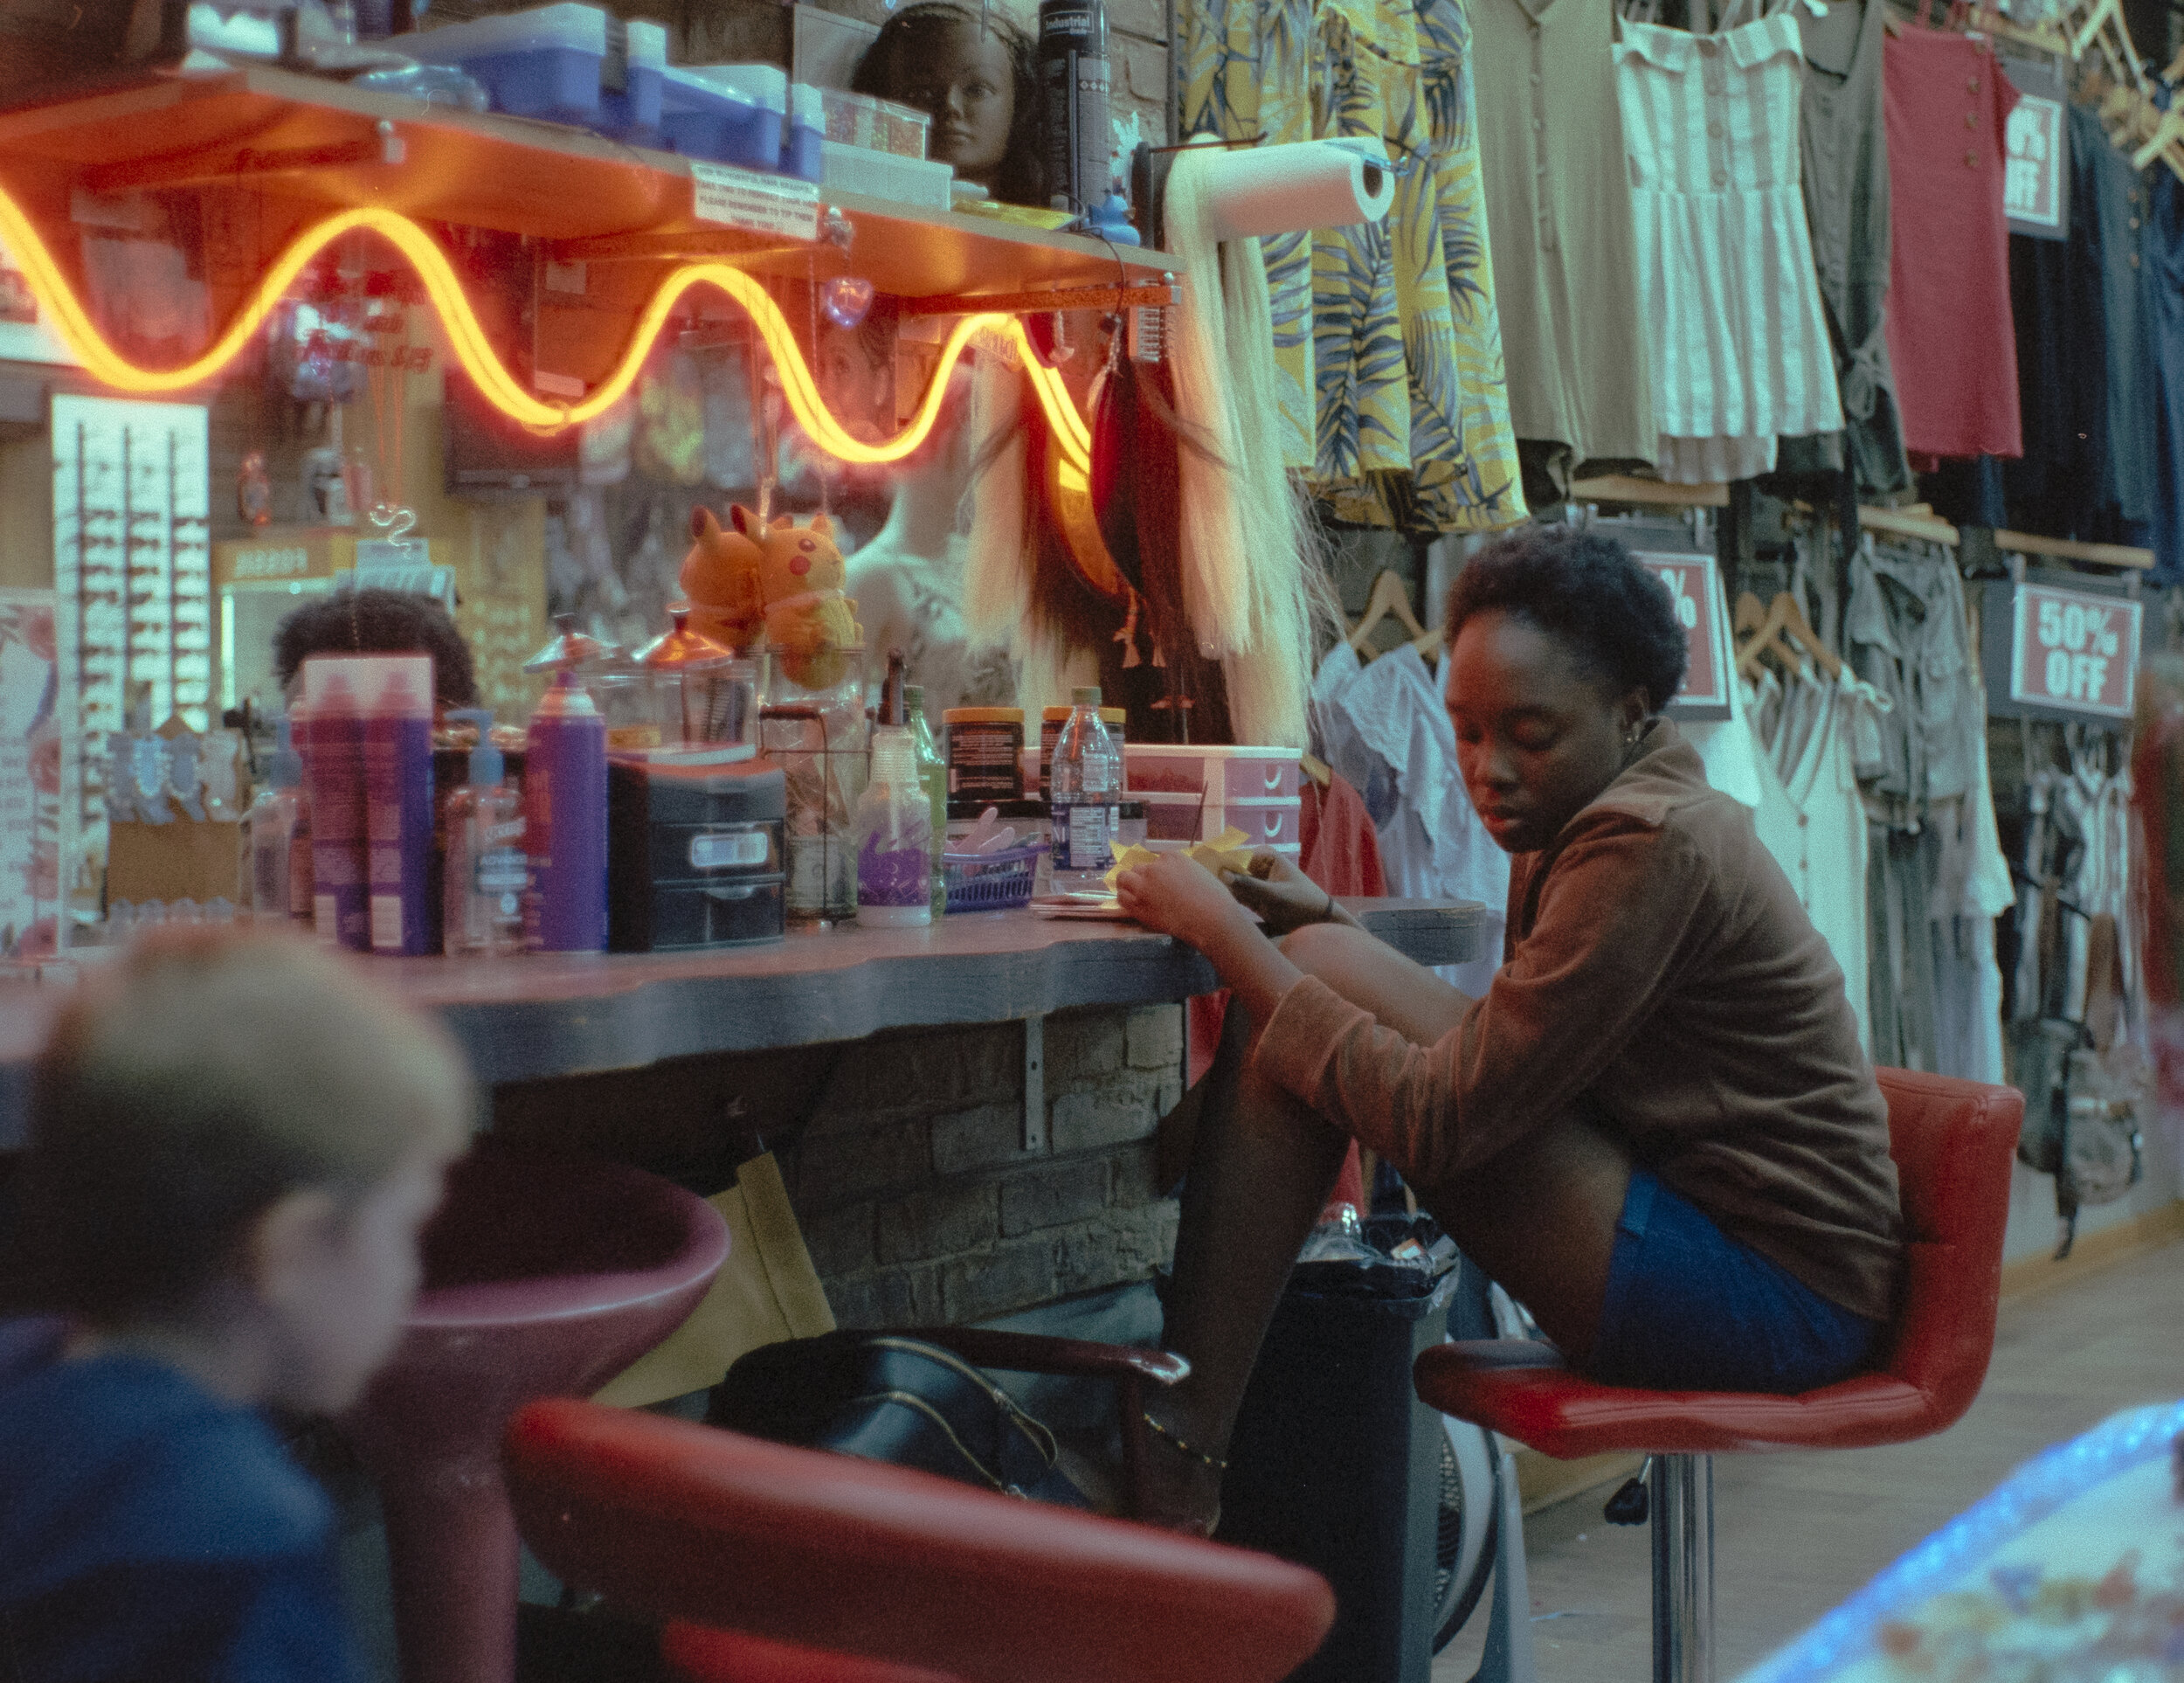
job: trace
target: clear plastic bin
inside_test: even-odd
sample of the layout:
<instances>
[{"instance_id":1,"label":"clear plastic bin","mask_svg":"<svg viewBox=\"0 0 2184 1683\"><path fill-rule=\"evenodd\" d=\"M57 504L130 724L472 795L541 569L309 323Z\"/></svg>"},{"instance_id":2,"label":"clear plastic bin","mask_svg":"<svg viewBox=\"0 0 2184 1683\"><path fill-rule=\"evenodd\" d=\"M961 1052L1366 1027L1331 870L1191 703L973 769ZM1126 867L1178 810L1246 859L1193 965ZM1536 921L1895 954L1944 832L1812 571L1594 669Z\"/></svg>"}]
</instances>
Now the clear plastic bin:
<instances>
[{"instance_id":1,"label":"clear plastic bin","mask_svg":"<svg viewBox=\"0 0 2184 1683\"><path fill-rule=\"evenodd\" d=\"M879 99L843 90L823 87L819 90L826 139L837 143L881 150L888 124Z\"/></svg>"},{"instance_id":2,"label":"clear plastic bin","mask_svg":"<svg viewBox=\"0 0 2184 1683\"><path fill-rule=\"evenodd\" d=\"M893 101L879 100L884 138L880 148L895 156L924 161L930 157L930 138L932 119L927 112Z\"/></svg>"}]
</instances>

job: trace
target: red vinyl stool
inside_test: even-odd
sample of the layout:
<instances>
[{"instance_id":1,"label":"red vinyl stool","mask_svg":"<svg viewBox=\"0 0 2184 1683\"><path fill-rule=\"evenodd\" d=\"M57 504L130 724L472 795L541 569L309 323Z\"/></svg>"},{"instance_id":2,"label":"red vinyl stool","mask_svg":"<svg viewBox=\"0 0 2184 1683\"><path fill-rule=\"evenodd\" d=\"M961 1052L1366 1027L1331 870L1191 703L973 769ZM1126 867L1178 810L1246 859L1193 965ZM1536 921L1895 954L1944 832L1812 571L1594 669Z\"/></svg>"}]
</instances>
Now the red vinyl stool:
<instances>
[{"instance_id":1,"label":"red vinyl stool","mask_svg":"<svg viewBox=\"0 0 2184 1683\"><path fill-rule=\"evenodd\" d=\"M508 1487L523 1537L552 1572L625 1610L674 1619L662 1643L668 1660L701 1683L1275 1683L1316 1651L1334 1618L1333 1593L1315 1572L1267 1556L1135 1524L1036 1503L848 1456L795 1448L656 1416L554 1399L529 1405L509 1423L504 1447Z\"/></svg>"},{"instance_id":2,"label":"red vinyl stool","mask_svg":"<svg viewBox=\"0 0 2184 1683\"><path fill-rule=\"evenodd\" d=\"M385 1517L397 1640L404 1683L508 1683L514 1675L519 1546L499 1467L498 1444L507 1418L526 1402L551 1394L589 1394L686 1319L729 1254L728 1226L710 1204L653 1175L607 1163L503 1156L479 1152L452 1167L446 1199L423 1238L425 1283L397 1353L345 1422L377 1485Z\"/></svg>"},{"instance_id":3,"label":"red vinyl stool","mask_svg":"<svg viewBox=\"0 0 2184 1683\"><path fill-rule=\"evenodd\" d=\"M1650 1456L1655 1683L1711 1683L1713 1633L1712 1454L1770 1449L1863 1447L1909 1441L1946 1429L1969 1408L1983 1381L1994 1340L2011 1170L2024 1102L2014 1090L1884 1068L1877 1072L1889 1109L1891 1153L1898 1171L1908 1262L1887 1367L1799 1396L1635 1390L1593 1382L1566 1368L1546 1346L1506 1341L1451 1343L1421 1354L1413 1368L1418 1392L1428 1404L1561 1458L1639 1451Z\"/></svg>"}]
</instances>

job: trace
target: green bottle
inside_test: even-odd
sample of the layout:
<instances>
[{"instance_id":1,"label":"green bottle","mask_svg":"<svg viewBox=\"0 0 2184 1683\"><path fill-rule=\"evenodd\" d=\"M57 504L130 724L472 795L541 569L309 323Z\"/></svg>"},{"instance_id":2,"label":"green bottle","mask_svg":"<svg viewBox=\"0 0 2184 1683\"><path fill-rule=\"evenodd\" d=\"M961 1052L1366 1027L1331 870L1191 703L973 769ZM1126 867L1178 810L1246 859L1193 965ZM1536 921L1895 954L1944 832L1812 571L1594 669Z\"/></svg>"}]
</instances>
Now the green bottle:
<instances>
[{"instance_id":1,"label":"green bottle","mask_svg":"<svg viewBox=\"0 0 2184 1683\"><path fill-rule=\"evenodd\" d=\"M932 913L936 920L946 912L947 892L942 857L947 823L948 788L947 767L923 711L922 686L905 685L904 695L920 776L931 806L933 835Z\"/></svg>"}]
</instances>

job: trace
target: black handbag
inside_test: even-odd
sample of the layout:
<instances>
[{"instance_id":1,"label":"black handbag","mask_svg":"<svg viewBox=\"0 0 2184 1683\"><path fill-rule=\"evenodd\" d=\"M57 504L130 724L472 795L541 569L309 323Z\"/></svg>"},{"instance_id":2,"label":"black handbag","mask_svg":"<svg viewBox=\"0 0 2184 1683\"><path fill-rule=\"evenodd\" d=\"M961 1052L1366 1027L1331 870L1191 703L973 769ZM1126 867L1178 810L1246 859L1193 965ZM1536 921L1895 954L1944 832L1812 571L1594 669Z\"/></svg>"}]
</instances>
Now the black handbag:
<instances>
[{"instance_id":1,"label":"black handbag","mask_svg":"<svg viewBox=\"0 0 2184 1683\"><path fill-rule=\"evenodd\" d=\"M737 1359L712 1393L707 1423L780 1443L832 1451L916 1469L964 1483L1065 1506L1089 1508L1089 1500L1058 1467L1054 1435L977 1367L936 1345L902 1335L846 1331L764 1346Z\"/></svg>"}]
</instances>

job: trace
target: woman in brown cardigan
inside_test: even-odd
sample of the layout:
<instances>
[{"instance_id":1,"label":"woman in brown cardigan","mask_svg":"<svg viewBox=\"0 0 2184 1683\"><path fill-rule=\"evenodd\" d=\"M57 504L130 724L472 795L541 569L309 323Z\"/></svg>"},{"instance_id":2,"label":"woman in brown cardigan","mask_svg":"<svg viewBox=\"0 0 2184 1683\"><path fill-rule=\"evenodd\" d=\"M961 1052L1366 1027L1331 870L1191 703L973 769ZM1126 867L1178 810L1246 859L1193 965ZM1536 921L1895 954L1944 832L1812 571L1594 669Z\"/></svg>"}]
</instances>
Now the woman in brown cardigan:
<instances>
[{"instance_id":1,"label":"woman in brown cardigan","mask_svg":"<svg viewBox=\"0 0 2184 1683\"><path fill-rule=\"evenodd\" d=\"M1165 1443L1166 1520L1202 1527L1216 1514L1221 1456L1268 1319L1352 1136L1392 1161L1466 1253L1519 1299L1573 1363L1603 1380L1649 1386L1800 1392L1856 1370L1890 1315L1899 1258L1897 1195L1882 1100L1836 965L1741 806L1709 788L1698 755L1656 711L1683 681L1685 637L1658 582L1615 539L1556 527L1504 539L1471 558L1450 596L1448 705L1465 787L1486 829L1513 859L1504 966L1476 1001L1365 934L1309 882L1264 860L1232 888L1174 855L1121 878L1124 910L1204 952L1250 1021L1248 1047L1216 1063L1186 1184L1165 1340L1193 1370L1149 1419Z\"/></svg>"}]
</instances>

